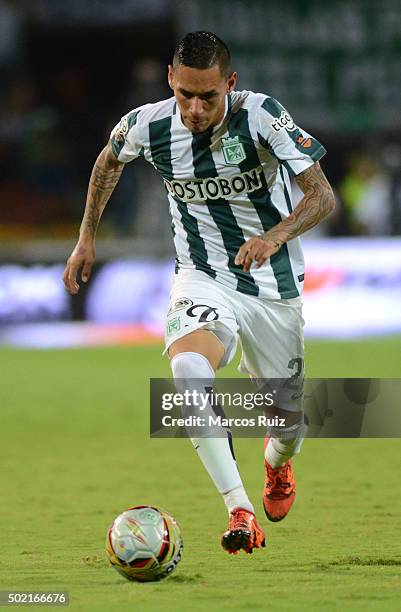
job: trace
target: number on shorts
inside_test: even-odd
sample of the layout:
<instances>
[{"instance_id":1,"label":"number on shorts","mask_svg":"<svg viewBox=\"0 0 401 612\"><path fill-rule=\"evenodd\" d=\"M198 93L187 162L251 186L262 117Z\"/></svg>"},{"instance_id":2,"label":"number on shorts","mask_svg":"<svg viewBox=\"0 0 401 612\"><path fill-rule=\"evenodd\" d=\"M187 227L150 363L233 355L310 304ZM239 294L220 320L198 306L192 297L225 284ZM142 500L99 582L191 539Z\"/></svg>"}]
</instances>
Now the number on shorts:
<instances>
[{"instance_id":1,"label":"number on shorts","mask_svg":"<svg viewBox=\"0 0 401 612\"><path fill-rule=\"evenodd\" d=\"M296 367L296 370L292 376L284 383L284 387L299 392L299 388L301 391L299 397L303 394L303 377L301 381L299 379L302 373L303 367L303 358L292 358L289 362L287 367L291 370L294 370ZM293 400L297 399L293 394L292 398Z\"/></svg>"}]
</instances>

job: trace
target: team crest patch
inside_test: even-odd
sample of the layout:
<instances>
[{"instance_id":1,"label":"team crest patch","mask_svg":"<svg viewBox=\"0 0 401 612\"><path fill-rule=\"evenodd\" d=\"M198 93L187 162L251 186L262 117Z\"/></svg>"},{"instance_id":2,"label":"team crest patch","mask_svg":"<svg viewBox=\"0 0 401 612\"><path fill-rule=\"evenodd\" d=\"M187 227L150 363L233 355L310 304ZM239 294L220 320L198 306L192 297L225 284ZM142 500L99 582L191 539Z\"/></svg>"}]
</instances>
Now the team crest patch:
<instances>
[{"instance_id":1,"label":"team crest patch","mask_svg":"<svg viewBox=\"0 0 401 612\"><path fill-rule=\"evenodd\" d=\"M239 135L234 137L222 138L222 149L224 157L226 164L237 165L246 159L246 156L243 144L240 142Z\"/></svg>"},{"instance_id":2,"label":"team crest patch","mask_svg":"<svg viewBox=\"0 0 401 612\"><path fill-rule=\"evenodd\" d=\"M168 321L167 328L167 336L170 336L174 333L176 333L180 331L181 327L181 322L180 317L176 317Z\"/></svg>"}]
</instances>

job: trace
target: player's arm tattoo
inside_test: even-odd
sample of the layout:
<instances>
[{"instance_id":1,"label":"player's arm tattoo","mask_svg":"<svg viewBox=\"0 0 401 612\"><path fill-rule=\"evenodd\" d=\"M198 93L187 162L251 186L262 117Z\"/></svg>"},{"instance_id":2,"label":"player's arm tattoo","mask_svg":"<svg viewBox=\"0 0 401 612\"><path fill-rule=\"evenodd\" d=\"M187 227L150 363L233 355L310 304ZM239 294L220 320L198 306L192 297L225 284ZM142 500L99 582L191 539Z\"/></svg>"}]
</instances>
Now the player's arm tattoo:
<instances>
[{"instance_id":1,"label":"player's arm tattoo","mask_svg":"<svg viewBox=\"0 0 401 612\"><path fill-rule=\"evenodd\" d=\"M91 238L95 237L100 218L105 207L120 177L124 167L124 163L118 161L114 155L109 142L98 157L93 168L89 183L85 212L81 223L80 234Z\"/></svg>"},{"instance_id":2,"label":"player's arm tattoo","mask_svg":"<svg viewBox=\"0 0 401 612\"><path fill-rule=\"evenodd\" d=\"M296 182L304 194L303 198L290 215L266 233L265 237L272 241L279 247L285 242L302 234L322 221L334 209L335 203L334 195L331 187L320 166L319 162L315 162L315 164L295 177Z\"/></svg>"}]
</instances>

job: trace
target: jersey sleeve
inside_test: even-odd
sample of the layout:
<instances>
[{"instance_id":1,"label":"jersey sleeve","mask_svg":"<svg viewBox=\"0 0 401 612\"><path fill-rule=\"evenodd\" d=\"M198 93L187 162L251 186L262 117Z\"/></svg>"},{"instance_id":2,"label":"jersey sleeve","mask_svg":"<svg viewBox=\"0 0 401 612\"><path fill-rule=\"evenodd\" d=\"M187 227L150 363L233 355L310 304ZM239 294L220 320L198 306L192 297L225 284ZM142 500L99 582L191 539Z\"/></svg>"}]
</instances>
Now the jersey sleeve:
<instances>
[{"instance_id":1,"label":"jersey sleeve","mask_svg":"<svg viewBox=\"0 0 401 612\"><path fill-rule=\"evenodd\" d=\"M110 136L111 143L113 151L119 161L126 163L135 159L141 155L143 150L143 147L140 136L140 126L139 121L140 109L135 109L122 117L120 121L113 129Z\"/></svg>"},{"instance_id":2,"label":"jersey sleeve","mask_svg":"<svg viewBox=\"0 0 401 612\"><path fill-rule=\"evenodd\" d=\"M291 176L298 175L324 156L326 152L324 146L304 130L297 126L288 112L278 101L270 97L266 97L259 109L258 136L261 146L266 149L281 163L285 166Z\"/></svg>"}]
</instances>

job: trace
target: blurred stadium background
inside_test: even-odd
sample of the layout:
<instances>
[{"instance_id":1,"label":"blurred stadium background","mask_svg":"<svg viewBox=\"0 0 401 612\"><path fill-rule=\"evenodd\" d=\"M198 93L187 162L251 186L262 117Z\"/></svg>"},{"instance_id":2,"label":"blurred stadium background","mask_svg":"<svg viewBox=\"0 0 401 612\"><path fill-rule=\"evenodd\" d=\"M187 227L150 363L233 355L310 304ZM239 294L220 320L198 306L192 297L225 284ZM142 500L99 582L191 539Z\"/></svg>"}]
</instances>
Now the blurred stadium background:
<instances>
[{"instance_id":1,"label":"blurred stadium background","mask_svg":"<svg viewBox=\"0 0 401 612\"><path fill-rule=\"evenodd\" d=\"M161 180L142 160L128 165L104 215L97 240L97 262L91 282L73 299L65 292L61 280L64 264L75 242L85 200L86 188L93 162L120 117L136 105L170 96L165 74L176 40L186 31L207 28L217 32L231 47L234 67L239 71L239 87L266 92L281 100L299 124L321 140L329 152L321 163L336 192L337 210L328 221L303 237L307 266L304 300L307 337L344 339L401 333L401 112L401 4L392 0L352 0L322 3L311 0L274 1L252 0L189 0L184 2L164 0L68 0L0 0L0 133L0 344L9 346L58 347L97 344L121 344L160 341L173 269L173 255L168 208Z\"/></svg>"}]
</instances>

